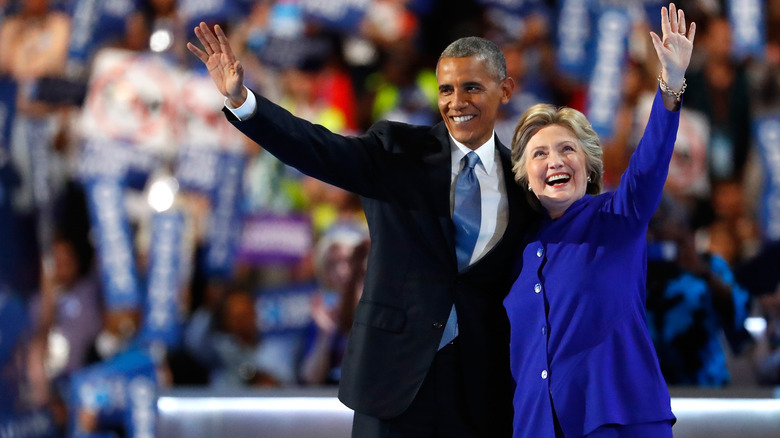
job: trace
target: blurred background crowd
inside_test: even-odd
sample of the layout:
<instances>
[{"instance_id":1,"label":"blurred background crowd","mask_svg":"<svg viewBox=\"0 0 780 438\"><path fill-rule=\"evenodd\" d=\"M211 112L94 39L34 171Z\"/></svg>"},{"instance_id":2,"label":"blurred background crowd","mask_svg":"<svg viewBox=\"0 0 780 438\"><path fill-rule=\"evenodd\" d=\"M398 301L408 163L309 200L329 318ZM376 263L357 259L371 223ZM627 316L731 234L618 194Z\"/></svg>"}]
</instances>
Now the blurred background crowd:
<instances>
[{"instance_id":1,"label":"blurred background crowd","mask_svg":"<svg viewBox=\"0 0 780 438\"><path fill-rule=\"evenodd\" d=\"M246 84L296 115L345 135L360 134L380 118L429 125L439 121L435 65L440 50L460 36L479 35L496 42L506 55L508 71L518 86L495 129L503 144L510 144L515 124L526 107L541 101L583 110L603 140L606 188L616 186L647 120L659 70L648 33L659 28L659 0L0 0L0 429L12 436L141 436L153 426L156 392L179 385L215 388L276 387L335 384L339 381L340 361L361 289L370 240L358 197L289 169L232 129L221 113L223 102L198 60L184 51L199 21L223 26L246 69ZM668 384L685 386L774 385L780 381L780 0L683 0L676 2L698 26L678 136L664 198L648 234L648 322Z\"/></svg>"}]
</instances>

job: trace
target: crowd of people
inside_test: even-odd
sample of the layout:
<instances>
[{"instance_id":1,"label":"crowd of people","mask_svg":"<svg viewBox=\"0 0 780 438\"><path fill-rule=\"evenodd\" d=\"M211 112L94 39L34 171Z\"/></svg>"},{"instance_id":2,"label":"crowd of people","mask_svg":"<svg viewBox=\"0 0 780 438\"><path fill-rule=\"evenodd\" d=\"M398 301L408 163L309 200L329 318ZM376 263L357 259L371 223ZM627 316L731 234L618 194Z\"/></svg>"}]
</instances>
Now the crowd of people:
<instances>
[{"instance_id":1,"label":"crowd of people","mask_svg":"<svg viewBox=\"0 0 780 438\"><path fill-rule=\"evenodd\" d=\"M298 116L342 135L360 135L381 119L428 126L438 122L436 61L443 48L459 37L477 34L494 42L504 53L515 93L498 114L494 132L509 147L521 115L535 103L572 107L590 116L597 89L589 60L574 66L561 53L579 31L583 52L599 46L599 18L616 6L609 1L483 1L390 0L325 2L270 0L0 0L0 387L0 420L44 409L62 431L127 433L127 422L111 407L112 391L78 386L105 368L120 369L125 383L147 375L159 389L183 384L225 388L338 384L347 340L362 291L371 240L359 196L300 173L246 138L223 134L222 97L203 96L197 81L209 76L197 58L186 52L186 42L197 42L192 29L201 21L224 28L244 69L246 86ZM755 384L780 385L780 278L775 267L779 237L775 146L780 143L780 1L766 1L752 25L762 31L759 48L741 48L743 24L725 1L679 1L698 30L664 196L648 232L647 322L665 380L669 385L726 386L731 380L726 357L752 357ZM664 2L645 0L616 8L631 21L621 41L619 73L608 86L614 111L607 125L594 125L602 139L605 190L616 189L649 119L660 67L647 33L661 30L656 13ZM142 64L160 58L172 76L192 78L193 85L179 86L163 100L111 79L127 76L126 58ZM154 186L167 180L173 198L167 210L150 207ZM745 331L745 320L753 314L768 322L760 339ZM121 206L117 221L101 214L109 201ZM564 20L576 12L591 22L577 27ZM190 107L206 108L195 122L185 120ZM175 235L173 255L167 257L164 235ZM118 262L112 251L124 244L129 253ZM106 180L107 169L119 166L121 176ZM121 196L105 201L110 187L117 187ZM174 290L166 302L155 287ZM149 364L130 355L142 349ZM191 156L207 157L192 165Z\"/></svg>"}]
</instances>

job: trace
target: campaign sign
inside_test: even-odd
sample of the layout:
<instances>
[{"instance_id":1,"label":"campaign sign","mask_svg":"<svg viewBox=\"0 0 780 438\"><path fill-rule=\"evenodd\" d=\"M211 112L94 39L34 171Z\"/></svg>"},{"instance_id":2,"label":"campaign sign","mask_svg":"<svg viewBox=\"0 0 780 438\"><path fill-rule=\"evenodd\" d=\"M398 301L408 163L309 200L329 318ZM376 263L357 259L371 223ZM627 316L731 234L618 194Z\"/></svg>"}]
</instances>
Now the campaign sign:
<instances>
[{"instance_id":1,"label":"campaign sign","mask_svg":"<svg viewBox=\"0 0 780 438\"><path fill-rule=\"evenodd\" d=\"M142 54L114 49L100 50L95 58L92 75L81 117L81 128L87 138L99 141L119 141L166 156L172 156L176 153L177 125L177 107L181 98L179 70L161 56L150 54Z\"/></svg>"},{"instance_id":2,"label":"campaign sign","mask_svg":"<svg viewBox=\"0 0 780 438\"><path fill-rule=\"evenodd\" d=\"M178 182L180 187L184 190L191 190L203 193L210 193L216 188L217 176L219 161L219 151L212 147L194 146L185 145L180 150L176 162L175 177Z\"/></svg>"},{"instance_id":3,"label":"campaign sign","mask_svg":"<svg viewBox=\"0 0 780 438\"><path fill-rule=\"evenodd\" d=\"M124 188L117 179L96 179L86 182L85 187L91 217L96 238L96 244L106 305L110 309L116 309L139 308L141 300L136 273L134 255L127 214L124 203Z\"/></svg>"},{"instance_id":4,"label":"campaign sign","mask_svg":"<svg viewBox=\"0 0 780 438\"><path fill-rule=\"evenodd\" d=\"M313 234L311 221L307 216L292 214L278 214L264 213L245 218L237 258L241 260L256 265L294 265L310 252L313 246Z\"/></svg>"},{"instance_id":5,"label":"campaign sign","mask_svg":"<svg viewBox=\"0 0 780 438\"><path fill-rule=\"evenodd\" d=\"M589 72L589 46L591 38L591 17L588 6L589 0L564 0L559 3L557 30L557 63L562 72L581 80L585 80Z\"/></svg>"},{"instance_id":6,"label":"campaign sign","mask_svg":"<svg viewBox=\"0 0 780 438\"><path fill-rule=\"evenodd\" d=\"M592 71L588 90L586 114L597 134L602 138L610 138L613 131L614 117L617 112L621 97L621 86L623 78L623 69L627 58L628 40L631 31L632 21L626 9L617 7L603 9L598 17L596 31L596 61Z\"/></svg>"},{"instance_id":7,"label":"campaign sign","mask_svg":"<svg viewBox=\"0 0 780 438\"><path fill-rule=\"evenodd\" d=\"M22 413L15 413L12 415L8 413L0 413L0 438L54 438L58 436L52 415L48 410L41 409Z\"/></svg>"},{"instance_id":8,"label":"campaign sign","mask_svg":"<svg viewBox=\"0 0 780 438\"><path fill-rule=\"evenodd\" d=\"M131 144L119 141L86 139L80 149L77 171L81 181L87 181L95 179L109 179L122 181L125 186L139 190L143 189L149 176L159 165L159 157L149 151L136 148Z\"/></svg>"},{"instance_id":9,"label":"campaign sign","mask_svg":"<svg viewBox=\"0 0 780 438\"><path fill-rule=\"evenodd\" d=\"M243 134L232 126L221 109L225 106L225 98L217 90L208 74L204 71L199 74L193 71L192 73L182 77L181 89L182 93L177 99L179 122L182 126L178 136L178 143L192 147L198 147L236 151L242 149L246 138Z\"/></svg>"},{"instance_id":10,"label":"campaign sign","mask_svg":"<svg viewBox=\"0 0 780 438\"><path fill-rule=\"evenodd\" d=\"M241 231L241 225L242 221L239 214L239 206L241 198L241 191L245 158L242 154L221 153L219 163L218 183L212 195L212 213L209 232L209 244L206 263L208 272L215 275L226 275L230 273L235 255L236 248Z\"/></svg>"},{"instance_id":11,"label":"campaign sign","mask_svg":"<svg viewBox=\"0 0 780 438\"><path fill-rule=\"evenodd\" d=\"M68 61L71 66L85 67L95 52L104 44L113 40L123 38L126 32L127 17L137 9L137 0L76 0L70 12L73 22L71 29L70 42L68 54Z\"/></svg>"},{"instance_id":12,"label":"campaign sign","mask_svg":"<svg viewBox=\"0 0 780 438\"><path fill-rule=\"evenodd\" d=\"M149 255L148 287L146 301L146 308L142 332L144 341L159 342L169 347L176 348L180 342L182 334L183 314L180 293L183 283L181 258L186 255L182 254L183 238L185 226L185 220L183 214L178 211L169 210L165 212L155 214L152 219L152 231Z\"/></svg>"},{"instance_id":13,"label":"campaign sign","mask_svg":"<svg viewBox=\"0 0 780 438\"><path fill-rule=\"evenodd\" d=\"M15 114L17 89L16 82L8 78L0 78L0 148L7 151L10 149L11 135L14 116Z\"/></svg>"},{"instance_id":14,"label":"campaign sign","mask_svg":"<svg viewBox=\"0 0 780 438\"><path fill-rule=\"evenodd\" d=\"M29 323L28 318L28 314L22 301L15 297L10 293L6 291L0 291L0 370L4 366L9 359L15 347L20 336Z\"/></svg>"},{"instance_id":15,"label":"campaign sign","mask_svg":"<svg viewBox=\"0 0 780 438\"><path fill-rule=\"evenodd\" d=\"M104 362L96 364L74 374L71 381L71 395L72 426L75 430L78 425L76 419L81 411L97 412L99 427L123 426L127 437L154 437L154 423L156 408L154 401L157 387L155 365L150 356L140 351L130 351ZM78 435L78 430L72 431Z\"/></svg>"},{"instance_id":16,"label":"campaign sign","mask_svg":"<svg viewBox=\"0 0 780 438\"><path fill-rule=\"evenodd\" d=\"M754 123L754 130L760 155L764 168L764 187L759 214L759 219L766 241L775 241L780 240L780 115L759 117Z\"/></svg>"},{"instance_id":17,"label":"campaign sign","mask_svg":"<svg viewBox=\"0 0 780 438\"><path fill-rule=\"evenodd\" d=\"M348 33L358 33L361 23L366 14L368 7L372 4L371 0L300 0L299 5L303 14L306 19L321 25L327 28Z\"/></svg>"},{"instance_id":18,"label":"campaign sign","mask_svg":"<svg viewBox=\"0 0 780 438\"><path fill-rule=\"evenodd\" d=\"M311 320L312 302L313 295L317 289L316 282L308 283L278 288L262 290L257 294L256 307L258 330L265 336L296 332L305 329Z\"/></svg>"},{"instance_id":19,"label":"campaign sign","mask_svg":"<svg viewBox=\"0 0 780 438\"><path fill-rule=\"evenodd\" d=\"M766 28L764 6L764 1L760 0L730 0L728 3L728 13L732 35L732 53L738 58L742 59L752 57L763 59L765 54L766 36Z\"/></svg>"}]
</instances>

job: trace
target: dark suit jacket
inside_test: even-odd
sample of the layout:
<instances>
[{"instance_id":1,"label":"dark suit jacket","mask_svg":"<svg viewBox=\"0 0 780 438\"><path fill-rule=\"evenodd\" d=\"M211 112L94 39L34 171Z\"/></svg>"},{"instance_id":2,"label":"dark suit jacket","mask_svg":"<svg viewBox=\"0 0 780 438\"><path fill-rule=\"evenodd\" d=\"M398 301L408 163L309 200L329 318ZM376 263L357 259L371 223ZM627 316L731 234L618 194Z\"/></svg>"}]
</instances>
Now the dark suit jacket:
<instances>
[{"instance_id":1,"label":"dark suit jacket","mask_svg":"<svg viewBox=\"0 0 780 438\"><path fill-rule=\"evenodd\" d=\"M473 419L485 429L484 436L511 436L513 385L509 367L509 325L502 302L513 280L509 275L515 249L520 243L521 232L532 215L524 197L513 180L508 150L497 142L502 161L509 206L509 224L502 240L485 256L462 273L458 273L454 243L454 227L450 215L451 145L445 125L441 123L431 128L384 121L376 124L362 137L343 137L296 117L258 95L257 114L245 121L237 121L230 111L225 110L233 124L250 138L284 162L311 176L360 195L368 222L371 242L364 292L356 310L355 318L343 363L339 397L344 404L360 413L384 419L396 417L407 409L421 385L435 356L453 301L459 316L459 340L466 396Z\"/></svg>"}]
</instances>

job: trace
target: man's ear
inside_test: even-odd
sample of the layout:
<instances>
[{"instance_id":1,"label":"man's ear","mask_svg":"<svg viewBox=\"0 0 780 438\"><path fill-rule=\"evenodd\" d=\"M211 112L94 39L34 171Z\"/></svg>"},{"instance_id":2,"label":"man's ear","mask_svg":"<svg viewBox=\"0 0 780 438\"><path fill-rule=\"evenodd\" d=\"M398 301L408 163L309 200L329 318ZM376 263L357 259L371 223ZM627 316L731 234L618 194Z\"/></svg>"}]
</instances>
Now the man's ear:
<instances>
[{"instance_id":1,"label":"man's ear","mask_svg":"<svg viewBox=\"0 0 780 438\"><path fill-rule=\"evenodd\" d=\"M510 77L505 77L502 81L500 85L502 89L503 95L500 103L507 104L515 88L515 84L514 80Z\"/></svg>"}]
</instances>

